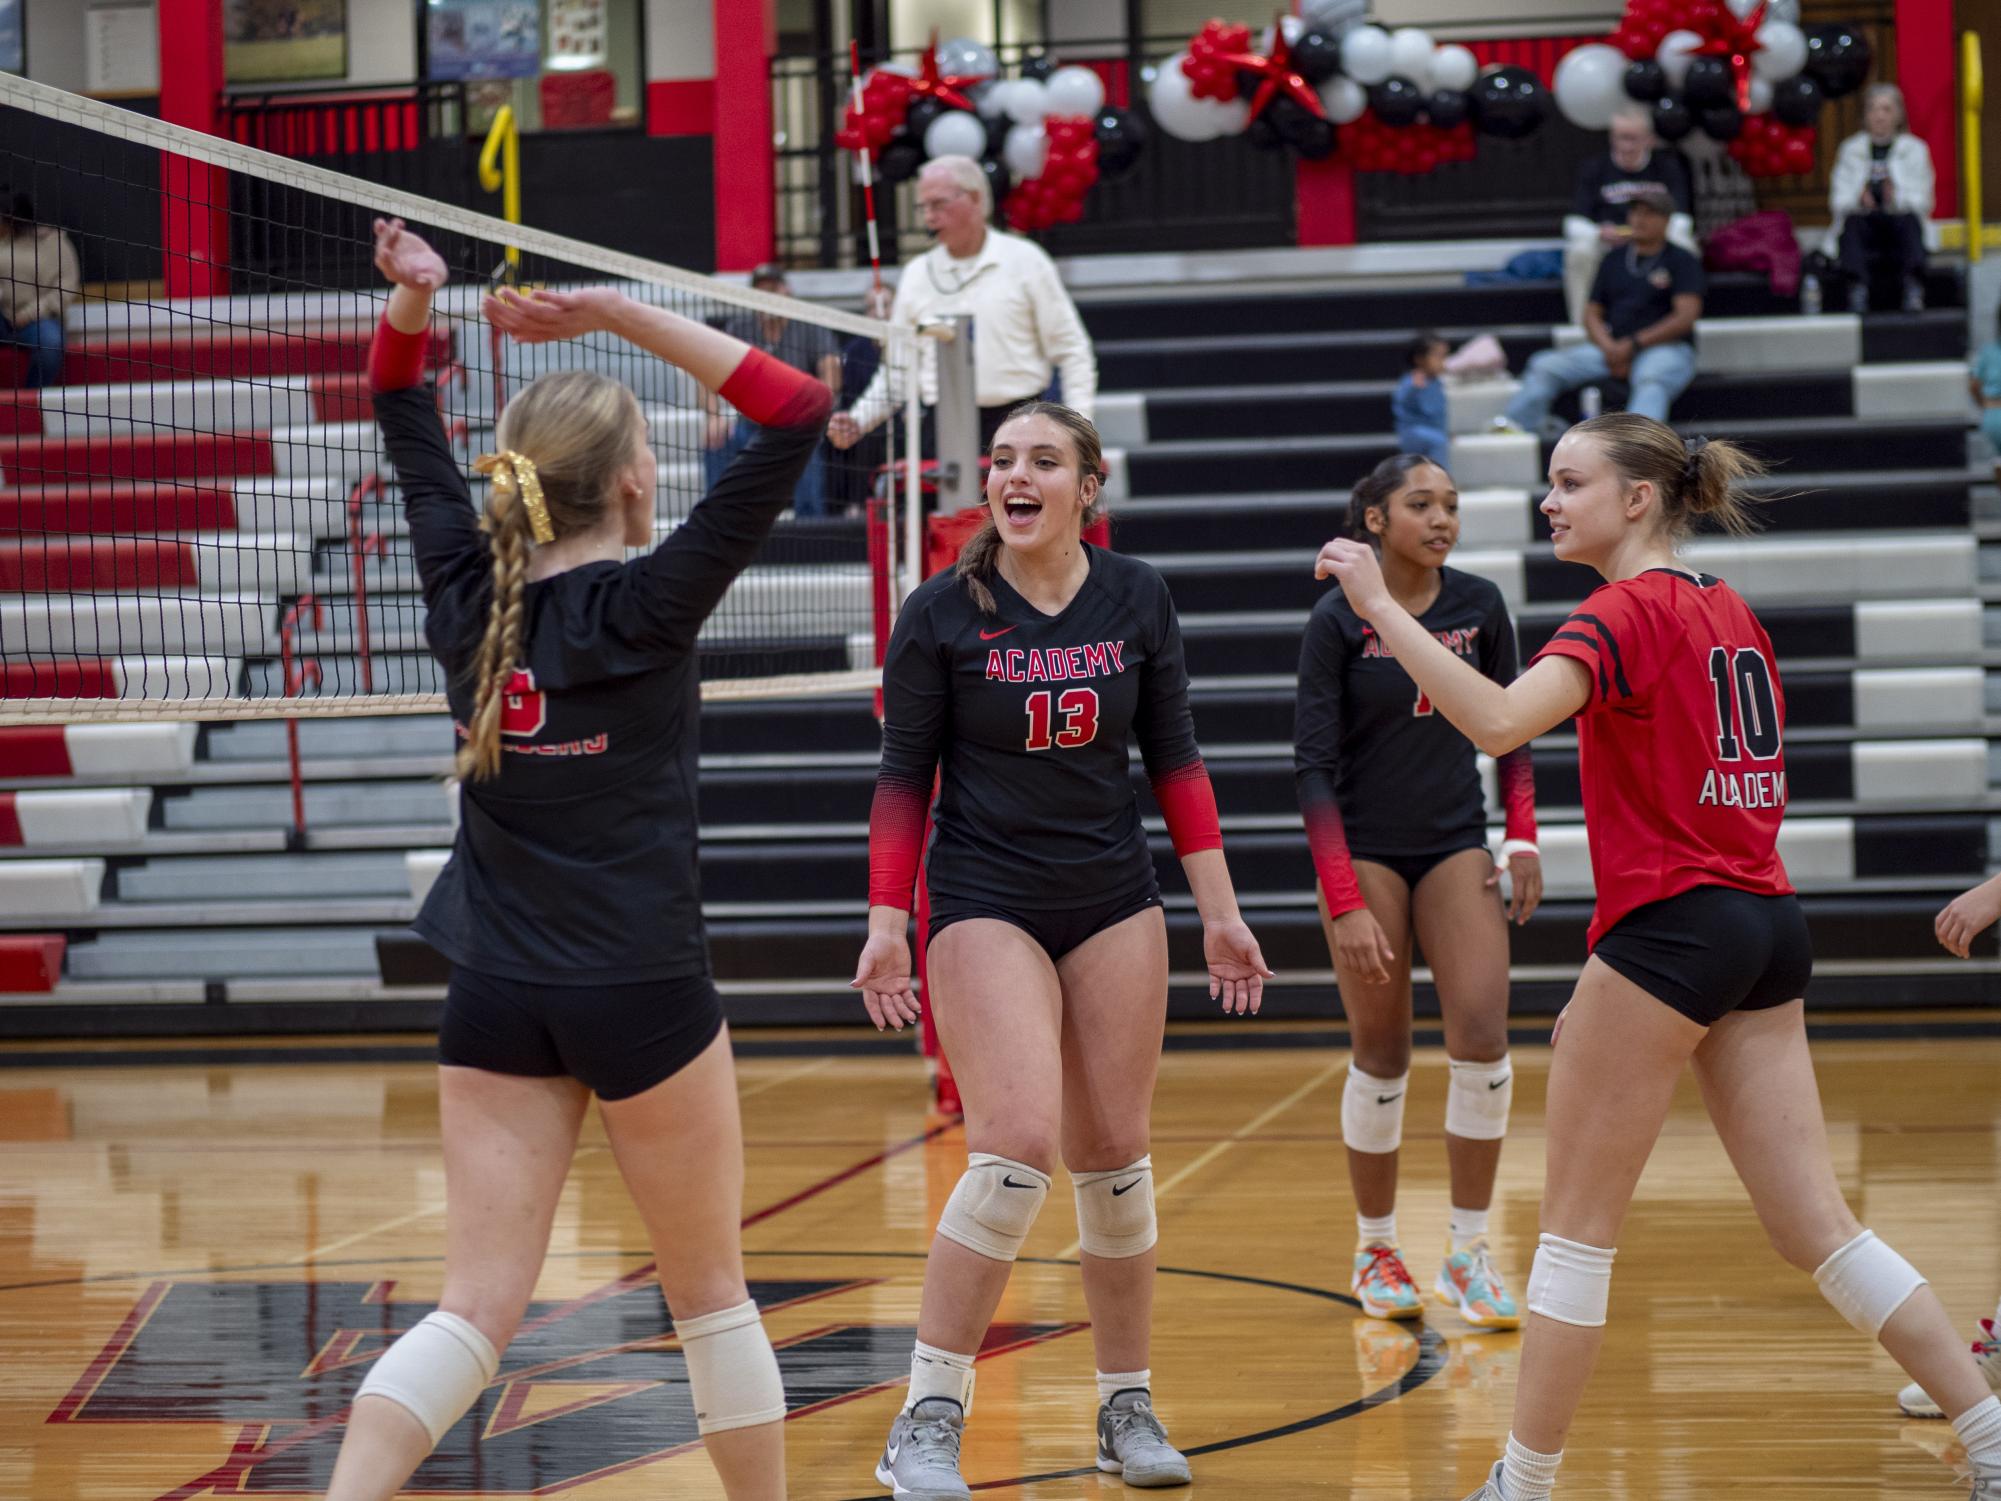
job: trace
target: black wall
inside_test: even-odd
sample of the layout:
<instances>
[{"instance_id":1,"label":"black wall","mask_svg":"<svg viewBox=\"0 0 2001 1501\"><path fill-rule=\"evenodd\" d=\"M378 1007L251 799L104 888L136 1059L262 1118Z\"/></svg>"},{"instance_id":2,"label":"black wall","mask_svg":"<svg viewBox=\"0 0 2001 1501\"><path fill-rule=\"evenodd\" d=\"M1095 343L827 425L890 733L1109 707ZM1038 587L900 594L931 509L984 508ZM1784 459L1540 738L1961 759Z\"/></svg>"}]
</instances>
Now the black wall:
<instances>
[{"instance_id":1,"label":"black wall","mask_svg":"<svg viewBox=\"0 0 2001 1501\"><path fill-rule=\"evenodd\" d=\"M699 272L712 271L715 260L714 177L710 136L651 137L632 132L565 131L521 137L523 220L533 226Z\"/></svg>"}]
</instances>

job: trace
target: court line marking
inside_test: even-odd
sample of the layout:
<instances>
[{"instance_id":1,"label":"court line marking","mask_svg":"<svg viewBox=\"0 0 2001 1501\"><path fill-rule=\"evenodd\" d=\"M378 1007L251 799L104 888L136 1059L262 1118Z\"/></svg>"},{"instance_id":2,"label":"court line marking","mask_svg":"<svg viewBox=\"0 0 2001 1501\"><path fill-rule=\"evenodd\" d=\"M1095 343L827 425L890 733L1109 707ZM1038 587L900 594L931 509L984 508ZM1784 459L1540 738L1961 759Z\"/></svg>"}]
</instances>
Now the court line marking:
<instances>
[{"instance_id":1,"label":"court line marking","mask_svg":"<svg viewBox=\"0 0 2001 1501\"><path fill-rule=\"evenodd\" d=\"M1348 1065L1345 1058L1329 1065L1293 1092L1271 1106L1227 1137L1217 1141L1157 1186L1153 1192L1156 1201L1232 1148L1252 1136L1264 1126L1303 1100L1332 1079ZM1082 1243L1074 1241L1059 1254L1061 1260L1079 1255Z\"/></svg>"}]
</instances>

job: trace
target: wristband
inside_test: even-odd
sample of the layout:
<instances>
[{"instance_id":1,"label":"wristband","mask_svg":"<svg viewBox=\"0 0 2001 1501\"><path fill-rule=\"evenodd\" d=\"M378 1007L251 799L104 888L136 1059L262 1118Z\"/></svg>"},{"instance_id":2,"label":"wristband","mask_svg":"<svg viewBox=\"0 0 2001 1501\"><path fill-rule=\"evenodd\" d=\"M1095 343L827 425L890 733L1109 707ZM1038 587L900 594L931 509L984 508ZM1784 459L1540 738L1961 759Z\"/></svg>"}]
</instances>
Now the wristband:
<instances>
[{"instance_id":1,"label":"wristband","mask_svg":"<svg viewBox=\"0 0 2001 1501\"><path fill-rule=\"evenodd\" d=\"M1497 871L1506 873L1514 856L1524 854L1540 858L1539 846L1533 841L1520 839L1505 839L1502 844L1499 855L1495 863Z\"/></svg>"}]
</instances>

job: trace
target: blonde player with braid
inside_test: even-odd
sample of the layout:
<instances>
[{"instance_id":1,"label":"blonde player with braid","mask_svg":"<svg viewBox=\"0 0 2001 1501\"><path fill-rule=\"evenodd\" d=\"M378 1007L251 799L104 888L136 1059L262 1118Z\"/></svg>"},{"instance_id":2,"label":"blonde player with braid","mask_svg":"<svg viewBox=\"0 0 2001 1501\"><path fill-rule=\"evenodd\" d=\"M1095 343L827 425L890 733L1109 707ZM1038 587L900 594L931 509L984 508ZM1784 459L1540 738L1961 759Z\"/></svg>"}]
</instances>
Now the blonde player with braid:
<instances>
[{"instance_id":1,"label":"blonde player with braid","mask_svg":"<svg viewBox=\"0 0 2001 1501\"><path fill-rule=\"evenodd\" d=\"M329 1501L387 1501L465 1416L495 1376L534 1289L583 1116L595 1095L615 1158L651 1238L701 1436L731 1501L777 1501L785 1495L781 1374L741 1271L741 1126L728 1036L708 968L696 873L696 633L785 507L827 424L828 388L714 329L606 290L487 299L488 321L524 343L610 332L679 367L725 398L760 431L666 542L630 563L624 550L652 541L656 466L638 401L619 382L579 369L541 377L507 404L495 454L476 465L492 479L485 515L477 515L428 391L421 384L432 294L446 281L442 258L399 222L377 222L375 262L394 285L370 358L377 418L396 469L423 586L428 641L444 668L460 745L461 821L455 847L415 926L453 965L440 1038L440 1119L447 1199L445 1279L439 1306L380 1356L359 1390L328 1492Z\"/></svg>"}]
</instances>

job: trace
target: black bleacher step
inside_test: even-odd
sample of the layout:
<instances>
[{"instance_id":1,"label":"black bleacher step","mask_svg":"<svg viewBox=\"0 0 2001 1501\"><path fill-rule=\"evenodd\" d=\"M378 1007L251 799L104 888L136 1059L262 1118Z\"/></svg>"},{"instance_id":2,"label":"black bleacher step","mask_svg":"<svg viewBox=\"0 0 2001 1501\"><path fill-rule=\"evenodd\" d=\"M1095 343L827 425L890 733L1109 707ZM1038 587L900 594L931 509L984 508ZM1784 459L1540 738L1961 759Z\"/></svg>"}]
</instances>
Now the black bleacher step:
<instances>
[{"instance_id":1,"label":"black bleacher step","mask_svg":"<svg viewBox=\"0 0 2001 1501\"><path fill-rule=\"evenodd\" d=\"M1881 474L1859 465L1847 471L1827 472L1819 467L1842 456L1825 446L1811 449L1804 433L1796 444L1817 470L1793 474L1782 468L1756 485L1753 491L1763 498L1754 511L1761 530L1776 532L1907 530L1930 528L1962 528L1970 524L1972 499L1968 472L1963 466L1926 468L1921 465ZM1954 426L1937 429L1926 460L1934 466L1964 447L1963 431ZM1534 533L1540 542L1550 539L1549 521L1531 504ZM1884 432L1884 426L1853 423L1863 444ZM1753 437L1747 445L1764 455L1773 451L1769 443ZM1892 440L1892 448L1915 452L1916 443ZM1721 528L1707 523L1697 530L1720 535Z\"/></svg>"},{"instance_id":2,"label":"black bleacher step","mask_svg":"<svg viewBox=\"0 0 2001 1501\"><path fill-rule=\"evenodd\" d=\"M880 735L871 694L854 694L827 698L705 703L701 716L700 749L705 755L796 754L803 746L822 753L880 750Z\"/></svg>"},{"instance_id":3,"label":"black bleacher step","mask_svg":"<svg viewBox=\"0 0 2001 1501\"><path fill-rule=\"evenodd\" d=\"M1848 417L1789 419L1754 419L1744 415L1730 420L1727 434L1770 465L1782 480L1787 469L1873 473L1885 470L1915 470L1964 467L1967 419L1957 414L1943 420L1861 421ZM1677 423L1688 436L1696 432L1677 415Z\"/></svg>"},{"instance_id":4,"label":"black bleacher step","mask_svg":"<svg viewBox=\"0 0 2001 1501\"><path fill-rule=\"evenodd\" d=\"M1192 338L1154 338L1103 342L1096 347L1101 390L1149 390L1172 387L1398 379L1407 366L1408 331L1348 333L1304 333ZM1551 345L1548 327L1462 328L1441 330L1455 344L1484 331L1494 333L1502 344L1510 369L1520 369L1531 355Z\"/></svg>"},{"instance_id":5,"label":"black bleacher step","mask_svg":"<svg viewBox=\"0 0 2001 1501\"><path fill-rule=\"evenodd\" d=\"M1789 799L1792 803L1811 802L1848 802L1855 797L1851 741L1795 741L1784 746ZM1545 749L1532 755L1537 805L1552 808L1576 808L1582 806L1581 782L1575 750L1558 753Z\"/></svg>"},{"instance_id":6,"label":"black bleacher step","mask_svg":"<svg viewBox=\"0 0 2001 1501\"><path fill-rule=\"evenodd\" d=\"M1770 372L1699 374L1690 387L1674 400L1672 416L1676 423L1734 423L1748 419L1853 418L1854 382L1852 370L1822 371L1788 371L1779 377ZM1581 420L1580 393L1574 392L1559 398L1554 409L1568 421Z\"/></svg>"},{"instance_id":7,"label":"black bleacher step","mask_svg":"<svg viewBox=\"0 0 2001 1501\"><path fill-rule=\"evenodd\" d=\"M1449 285L1415 288L1367 287L1221 295L1204 289L1203 295L1079 301L1079 309L1094 342L1147 339L1170 329L1187 336L1221 336L1314 331L1395 330L1407 338L1417 329L1446 325L1466 327L1563 322L1565 317L1562 289L1558 282L1522 282L1481 286Z\"/></svg>"},{"instance_id":8,"label":"black bleacher step","mask_svg":"<svg viewBox=\"0 0 2001 1501\"><path fill-rule=\"evenodd\" d=\"M1918 361L1964 361L1967 347L1966 315L1963 305L1956 307L1932 307L1919 314L1873 313L1862 318L1863 363L1870 364Z\"/></svg>"}]
</instances>

